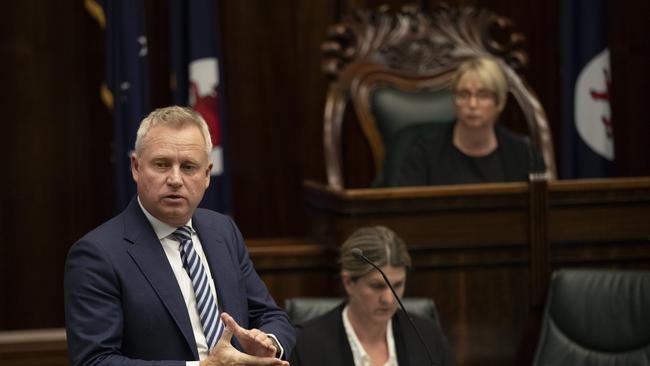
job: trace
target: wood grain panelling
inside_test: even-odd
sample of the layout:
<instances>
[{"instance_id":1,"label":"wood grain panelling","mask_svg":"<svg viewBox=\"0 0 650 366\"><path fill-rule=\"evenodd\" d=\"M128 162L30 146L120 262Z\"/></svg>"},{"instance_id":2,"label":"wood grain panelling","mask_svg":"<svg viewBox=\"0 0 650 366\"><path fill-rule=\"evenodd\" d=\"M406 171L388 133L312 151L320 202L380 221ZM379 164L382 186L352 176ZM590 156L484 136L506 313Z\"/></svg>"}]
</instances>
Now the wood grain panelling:
<instances>
[{"instance_id":1,"label":"wood grain panelling","mask_svg":"<svg viewBox=\"0 0 650 366\"><path fill-rule=\"evenodd\" d=\"M303 239L289 238L276 238L274 239L255 239L247 240L246 243L250 250L250 255L257 271L273 295L274 299L279 306L284 307L286 299L299 296L309 297L328 296L342 296L342 289L338 284L339 280L336 260L338 252L332 248L309 242Z\"/></svg>"},{"instance_id":2,"label":"wood grain panelling","mask_svg":"<svg viewBox=\"0 0 650 366\"><path fill-rule=\"evenodd\" d=\"M449 338L456 365L510 365L515 356L521 335L522 321L527 313L527 294L526 290L528 271L523 267L476 268L464 271L435 271L419 270L415 262L415 270L409 277L406 290L409 296L431 297L435 299L444 333ZM417 262L426 263L426 255ZM493 296L489 294L501 294L501 296ZM486 297L490 297L490 301L486 301Z\"/></svg>"},{"instance_id":3,"label":"wood grain panelling","mask_svg":"<svg viewBox=\"0 0 650 366\"><path fill-rule=\"evenodd\" d=\"M334 7L330 1L282 1L246 0L242 1L223 2L224 48L226 95L231 147L231 160L235 208L234 215L245 236L283 235L303 232L302 198L300 194L300 182L303 177L310 176L320 179L324 176L321 139L322 115L326 82L320 71L320 44L324 38L324 28L335 20Z\"/></svg>"},{"instance_id":4,"label":"wood grain panelling","mask_svg":"<svg viewBox=\"0 0 650 366\"><path fill-rule=\"evenodd\" d=\"M51 329L23 330L19 331L0 331L0 360L3 366L33 366L37 365L60 366L70 365L70 362L67 356L67 349L65 329L61 328L53 328Z\"/></svg>"},{"instance_id":5,"label":"wood grain panelling","mask_svg":"<svg viewBox=\"0 0 650 366\"><path fill-rule=\"evenodd\" d=\"M12 231L1 245L6 276L0 285L4 306L0 311L0 328L11 328L60 326L63 322L62 287L62 269L67 249L75 239L110 216L111 197L110 150L111 123L108 114L98 100L98 88L102 75L100 32L93 20L87 15L79 2L54 2L24 1L5 5L3 12L13 27L2 32L8 40L2 42L3 86L2 90L5 161L3 184L3 226Z\"/></svg>"}]
</instances>

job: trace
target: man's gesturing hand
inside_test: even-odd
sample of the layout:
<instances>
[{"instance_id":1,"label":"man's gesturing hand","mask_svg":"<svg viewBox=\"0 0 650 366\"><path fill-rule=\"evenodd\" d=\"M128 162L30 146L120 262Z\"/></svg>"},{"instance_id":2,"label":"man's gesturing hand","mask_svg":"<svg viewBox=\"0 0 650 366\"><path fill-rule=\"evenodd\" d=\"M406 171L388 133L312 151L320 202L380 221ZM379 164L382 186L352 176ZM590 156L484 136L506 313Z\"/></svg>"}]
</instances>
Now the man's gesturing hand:
<instances>
[{"instance_id":1,"label":"man's gesturing hand","mask_svg":"<svg viewBox=\"0 0 650 366\"><path fill-rule=\"evenodd\" d=\"M254 356L267 357L275 357L277 350L271 338L269 338L267 334L258 329L246 329L238 325L236 321L227 313L223 313L222 318L226 326L232 330L233 334L237 339L246 353Z\"/></svg>"},{"instance_id":2,"label":"man's gesturing hand","mask_svg":"<svg viewBox=\"0 0 650 366\"><path fill-rule=\"evenodd\" d=\"M225 328L222 335L217 343L210 353L207 359L201 361L200 366L289 366L289 363L274 357L276 350L271 339L268 338L266 334L257 329L247 330L239 326L233 318L226 313L221 313L223 323L224 322ZM244 349L245 353L240 352L232 346L231 341L233 334L235 336Z\"/></svg>"}]
</instances>

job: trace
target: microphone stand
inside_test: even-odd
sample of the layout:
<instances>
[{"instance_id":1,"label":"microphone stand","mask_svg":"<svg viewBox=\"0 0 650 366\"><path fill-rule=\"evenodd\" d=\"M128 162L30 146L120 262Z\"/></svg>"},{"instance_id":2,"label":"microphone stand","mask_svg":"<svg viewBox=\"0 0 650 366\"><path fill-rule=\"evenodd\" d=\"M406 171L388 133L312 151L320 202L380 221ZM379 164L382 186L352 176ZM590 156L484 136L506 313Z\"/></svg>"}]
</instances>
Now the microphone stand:
<instances>
[{"instance_id":1,"label":"microphone stand","mask_svg":"<svg viewBox=\"0 0 650 366\"><path fill-rule=\"evenodd\" d=\"M425 350L431 366L433 366L433 360L428 348L422 336L415 325L410 315L407 311L393 287L383 271L373 262L364 255L361 249L357 248L353 248L351 251L352 255L357 258L362 260L370 265L379 272L390 289L394 297L397 301L400 307L403 311L408 321L414 330Z\"/></svg>"}]
</instances>

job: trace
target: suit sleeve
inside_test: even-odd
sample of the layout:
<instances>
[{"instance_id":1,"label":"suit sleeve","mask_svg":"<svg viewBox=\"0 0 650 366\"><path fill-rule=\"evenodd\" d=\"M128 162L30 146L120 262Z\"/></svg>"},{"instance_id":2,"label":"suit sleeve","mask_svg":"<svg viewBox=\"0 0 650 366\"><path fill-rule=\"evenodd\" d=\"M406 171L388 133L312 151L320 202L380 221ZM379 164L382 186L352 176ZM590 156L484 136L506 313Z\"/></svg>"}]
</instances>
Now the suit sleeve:
<instances>
[{"instance_id":1,"label":"suit sleeve","mask_svg":"<svg viewBox=\"0 0 650 366\"><path fill-rule=\"evenodd\" d=\"M254 268L241 234L235 224L229 219L232 230L233 239L236 244L240 268L245 284L248 308L248 315L251 327L260 329L266 333L273 334L277 339L284 350L283 359L287 359L293 348L295 343L295 336L293 327L285 311L279 308L271 296L266 286L257 273Z\"/></svg>"},{"instance_id":2,"label":"suit sleeve","mask_svg":"<svg viewBox=\"0 0 650 366\"><path fill-rule=\"evenodd\" d=\"M149 361L130 359L121 354L123 323L123 317L119 282L107 255L103 253L100 247L89 241L82 240L74 245L69 252L66 262L64 276L64 295L68 350L71 365L184 365L185 361Z\"/></svg>"}]
</instances>

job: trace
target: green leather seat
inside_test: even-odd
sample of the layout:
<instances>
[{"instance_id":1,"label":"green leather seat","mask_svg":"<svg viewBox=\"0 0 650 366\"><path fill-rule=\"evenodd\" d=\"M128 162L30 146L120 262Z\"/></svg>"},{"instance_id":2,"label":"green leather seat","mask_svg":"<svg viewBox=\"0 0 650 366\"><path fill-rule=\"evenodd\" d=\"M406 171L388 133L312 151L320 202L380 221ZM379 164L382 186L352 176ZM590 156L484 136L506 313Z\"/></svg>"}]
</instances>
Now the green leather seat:
<instances>
[{"instance_id":1,"label":"green leather seat","mask_svg":"<svg viewBox=\"0 0 650 366\"><path fill-rule=\"evenodd\" d=\"M405 128L415 125L422 124L453 121L455 117L455 112L452 92L446 89L438 90L404 91L391 86L384 86L375 88L371 96L371 109L384 143L387 144L397 133Z\"/></svg>"},{"instance_id":2,"label":"green leather seat","mask_svg":"<svg viewBox=\"0 0 650 366\"><path fill-rule=\"evenodd\" d=\"M342 298L309 297L299 298L295 298L287 299L285 303L285 308L294 325L299 325L326 313L341 304L345 300ZM437 312L434 301L429 298L403 298L402 302L409 313L415 314L432 320L439 324Z\"/></svg>"},{"instance_id":3,"label":"green leather seat","mask_svg":"<svg viewBox=\"0 0 650 366\"><path fill-rule=\"evenodd\" d=\"M650 366L650 272L599 270L561 270L554 273L551 281L539 340L534 361L534 366L625 366Z\"/></svg>"},{"instance_id":4,"label":"green leather seat","mask_svg":"<svg viewBox=\"0 0 650 366\"><path fill-rule=\"evenodd\" d=\"M407 151L417 137L429 130L432 124L441 123L452 123L455 119L453 96L449 90L445 89L439 90L404 91L391 86L384 86L375 88L370 98L371 108L385 147L385 157L382 171L378 173L370 186L375 187L396 187L399 173L399 169Z\"/></svg>"},{"instance_id":5,"label":"green leather seat","mask_svg":"<svg viewBox=\"0 0 650 366\"><path fill-rule=\"evenodd\" d=\"M390 140L385 143L386 153L382 171L376 176L371 185L373 188L388 187L394 187L399 186L398 181L400 174L400 169L409 149L420 135L426 135L436 124L445 123L453 123L453 119L448 121L442 121L426 122L410 125L394 133Z\"/></svg>"}]
</instances>

